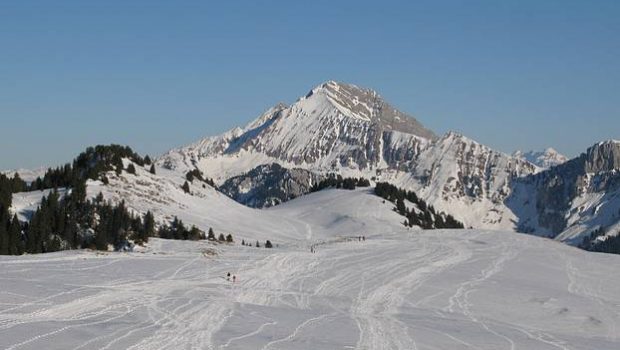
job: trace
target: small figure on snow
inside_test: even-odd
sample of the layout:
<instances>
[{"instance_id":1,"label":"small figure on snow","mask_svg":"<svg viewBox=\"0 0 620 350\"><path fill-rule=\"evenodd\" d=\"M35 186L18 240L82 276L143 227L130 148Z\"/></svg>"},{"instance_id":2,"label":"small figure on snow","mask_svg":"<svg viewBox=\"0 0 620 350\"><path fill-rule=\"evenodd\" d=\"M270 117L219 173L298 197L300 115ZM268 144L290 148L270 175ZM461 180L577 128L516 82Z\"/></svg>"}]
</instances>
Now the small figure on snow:
<instances>
[{"instance_id":1,"label":"small figure on snow","mask_svg":"<svg viewBox=\"0 0 620 350\"><path fill-rule=\"evenodd\" d=\"M227 274L227 278L226 278L228 282L230 280L231 274L229 271Z\"/></svg>"},{"instance_id":2,"label":"small figure on snow","mask_svg":"<svg viewBox=\"0 0 620 350\"><path fill-rule=\"evenodd\" d=\"M236 282L236 275L233 275L232 278L233 283Z\"/></svg>"}]
</instances>

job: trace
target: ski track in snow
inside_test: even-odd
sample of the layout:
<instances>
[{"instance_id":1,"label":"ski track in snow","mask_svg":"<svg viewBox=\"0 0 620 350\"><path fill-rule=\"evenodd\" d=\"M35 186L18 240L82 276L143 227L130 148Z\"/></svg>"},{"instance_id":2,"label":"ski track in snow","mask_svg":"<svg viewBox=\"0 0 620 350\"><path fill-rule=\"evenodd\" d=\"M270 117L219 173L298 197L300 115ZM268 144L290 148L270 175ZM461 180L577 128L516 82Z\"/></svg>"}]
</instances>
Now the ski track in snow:
<instances>
[{"instance_id":1,"label":"ski track in snow","mask_svg":"<svg viewBox=\"0 0 620 350\"><path fill-rule=\"evenodd\" d=\"M318 251L310 253L307 245L297 243L278 249L255 248L153 239L145 253L120 253L68 252L20 258L10 257L0 259L0 348L5 349L177 349L335 349L618 349L620 341L617 327L620 307L620 281L617 270L619 259L614 256L587 253L546 240L509 233L441 230L432 232L408 231L364 241L343 237L310 236ZM234 284L224 278L228 271L239 279ZM207 248L216 249L217 256L206 256L202 253ZM533 275L529 264L539 269Z\"/></svg>"}]
</instances>

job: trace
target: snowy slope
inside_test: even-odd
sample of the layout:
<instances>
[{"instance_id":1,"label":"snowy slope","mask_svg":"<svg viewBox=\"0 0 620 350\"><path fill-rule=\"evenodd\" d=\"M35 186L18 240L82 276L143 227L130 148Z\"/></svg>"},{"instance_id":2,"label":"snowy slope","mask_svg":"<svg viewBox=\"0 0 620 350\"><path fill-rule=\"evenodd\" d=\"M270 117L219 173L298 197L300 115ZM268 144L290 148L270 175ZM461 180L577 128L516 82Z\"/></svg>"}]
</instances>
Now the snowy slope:
<instances>
[{"instance_id":1,"label":"snowy slope","mask_svg":"<svg viewBox=\"0 0 620 350\"><path fill-rule=\"evenodd\" d=\"M310 235L322 239L333 234L333 230L326 232L321 221L301 221L297 212L308 213L321 209L321 215L343 221L358 218L376 217L369 229L375 229L379 226L391 225L402 221L402 217L393 212L393 205L384 203L367 188L354 191L342 190L326 190L283 204L272 210L260 210L247 207L236 202L208 185L196 180L190 184L190 194L185 193L180 186L186 181L175 172L161 168L157 169L156 175L150 174L146 169L136 165L136 176L125 172L117 176L115 172L106 173L110 184L105 185L99 181L88 181L87 186L87 193L90 198L102 193L105 199L117 203L124 200L128 209L143 216L149 209L158 221L171 221L175 215L186 224L195 225L206 232L210 227L219 232L231 233L236 240L246 239L251 241L268 239L274 242L305 240ZM337 235L349 235L355 230L371 224L365 220L364 225L350 224ZM293 214L287 213L283 215L280 211L290 207Z\"/></svg>"},{"instance_id":2,"label":"snowy slope","mask_svg":"<svg viewBox=\"0 0 620 350\"><path fill-rule=\"evenodd\" d=\"M49 189L47 190L26 192L14 193L12 196L12 205L9 211L13 214L17 214L20 221L29 221L32 215L39 207L43 197L48 197L53 190ZM61 199L66 192L67 189L61 188L57 191Z\"/></svg>"},{"instance_id":3,"label":"snowy slope","mask_svg":"<svg viewBox=\"0 0 620 350\"><path fill-rule=\"evenodd\" d=\"M75 251L16 257L0 257L0 348L13 350L42 349L340 349L529 349L614 350L620 348L620 256L590 253L536 237L511 233L460 230L384 233L399 227L370 232L366 241L326 239L319 244L313 235L307 242L317 244L317 253L310 253L307 245L287 244L272 249L153 239L145 251L138 253L102 253ZM299 217L300 203L278 213ZM226 272L236 274L237 282L226 282Z\"/></svg>"}]
</instances>

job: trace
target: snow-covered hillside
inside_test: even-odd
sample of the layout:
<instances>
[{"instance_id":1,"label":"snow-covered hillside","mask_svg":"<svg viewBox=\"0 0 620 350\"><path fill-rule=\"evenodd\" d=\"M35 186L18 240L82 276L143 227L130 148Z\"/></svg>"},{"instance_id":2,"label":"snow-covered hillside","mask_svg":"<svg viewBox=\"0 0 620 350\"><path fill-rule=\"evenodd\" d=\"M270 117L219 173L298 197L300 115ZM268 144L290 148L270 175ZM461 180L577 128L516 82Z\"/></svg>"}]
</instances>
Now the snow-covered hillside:
<instances>
[{"instance_id":1,"label":"snow-covered hillside","mask_svg":"<svg viewBox=\"0 0 620 350\"><path fill-rule=\"evenodd\" d=\"M47 197L54 190L48 189L48 190L24 192L12 194L12 205L10 209L12 214L17 214L20 221L29 221L32 215L37 209L40 205L43 197ZM67 190L62 188L57 190L61 198L65 194Z\"/></svg>"},{"instance_id":2,"label":"snow-covered hillside","mask_svg":"<svg viewBox=\"0 0 620 350\"><path fill-rule=\"evenodd\" d=\"M106 174L109 184L105 185L100 181L87 181L87 195L92 198L101 193L105 199L114 203L125 202L127 208L137 214L143 215L150 210L159 222L170 222L175 215L187 224L196 226L205 231L212 228L219 232L231 233L237 240L245 239L251 241L268 239L275 242L303 240L316 236L318 240L328 238L334 231L323 234L325 225L337 225L345 222L348 231L338 234L352 234L357 231L363 231L364 227L370 230L402 222L402 218L392 210L394 206L371 193L373 189L343 190L324 190L283 204L271 210L263 210L251 208L238 203L205 183L198 180L190 181L190 193L185 193L181 187L185 180L176 173L162 168L157 170L156 175L150 173L144 168L136 166L136 175L124 172L118 176L113 170ZM302 213L308 214L320 207L325 211L332 222L326 223L317 221L310 224L297 218ZM375 217L375 221L365 220L363 225L356 224L357 219ZM296 208L284 213L280 211L290 207ZM314 232L311 225L317 225ZM372 222L374 226L367 227Z\"/></svg>"},{"instance_id":3,"label":"snow-covered hillside","mask_svg":"<svg viewBox=\"0 0 620 350\"><path fill-rule=\"evenodd\" d=\"M399 226L367 231L365 242L341 236L340 224L329 230L329 218L316 212L309 215L308 225L322 220L321 240L312 234L307 241L286 242L272 249L153 239L144 251L132 253L100 253L88 251L71 251L39 255L0 258L0 348L13 350L40 349L374 349L555 349L614 350L620 348L620 256L589 253L545 239L513 233L462 230L450 231L404 231ZM277 208L278 214L303 219L300 202L287 209ZM234 283L224 278L229 271L238 278ZM315 254L309 252L310 243L318 247ZM316 198L312 202L318 206L322 201Z\"/></svg>"}]
</instances>

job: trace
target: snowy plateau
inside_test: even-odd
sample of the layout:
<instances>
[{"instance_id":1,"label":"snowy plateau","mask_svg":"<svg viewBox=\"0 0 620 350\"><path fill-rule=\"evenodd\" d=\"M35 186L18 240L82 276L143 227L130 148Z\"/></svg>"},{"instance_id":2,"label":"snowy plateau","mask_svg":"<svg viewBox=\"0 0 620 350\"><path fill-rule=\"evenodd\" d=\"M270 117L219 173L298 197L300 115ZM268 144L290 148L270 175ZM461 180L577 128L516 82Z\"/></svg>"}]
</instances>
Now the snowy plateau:
<instances>
[{"instance_id":1,"label":"snowy plateau","mask_svg":"<svg viewBox=\"0 0 620 350\"><path fill-rule=\"evenodd\" d=\"M159 224L178 218L201 229L234 234L235 244L154 238L130 252L79 250L0 257L0 349L352 349L560 349L569 350L620 349L620 255L589 252L575 247L594 230L603 229L611 236L620 230L620 142L611 140L595 144L579 156L568 160L556 152L503 154L453 131L440 137L413 118L392 107L375 91L331 80L316 87L289 106L277 104L243 128L238 128L168 152L154 160L154 171L123 158L123 168L134 164L136 173L108 171L103 179L89 179L85 185L88 199L101 194L108 202L125 204L129 211L142 215L150 210ZM392 203L374 195L373 184L384 181L413 192L440 211L454 216L469 228L427 230L404 226ZM351 190L330 189L309 193L310 186L331 174L368 178L372 185ZM50 190L13 193L10 211L26 222ZM188 191L183 189L188 172L198 170L217 185L188 180ZM273 242L273 249L239 244L244 242ZM21 171L30 182L39 171ZM59 194L68 197L72 189L62 188Z\"/></svg>"}]
</instances>

